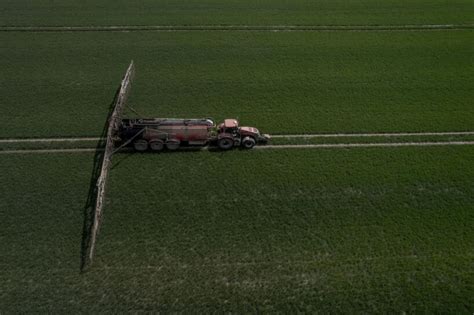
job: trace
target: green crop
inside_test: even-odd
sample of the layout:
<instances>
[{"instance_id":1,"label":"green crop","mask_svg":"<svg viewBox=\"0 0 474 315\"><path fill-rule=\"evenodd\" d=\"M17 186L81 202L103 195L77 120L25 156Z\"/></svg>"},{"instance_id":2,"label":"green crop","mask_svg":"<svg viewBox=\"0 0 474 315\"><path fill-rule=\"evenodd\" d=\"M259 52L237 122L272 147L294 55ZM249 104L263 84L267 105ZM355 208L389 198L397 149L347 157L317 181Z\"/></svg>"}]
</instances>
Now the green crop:
<instances>
[{"instance_id":1,"label":"green crop","mask_svg":"<svg viewBox=\"0 0 474 315\"><path fill-rule=\"evenodd\" d=\"M87 273L79 274L83 210L87 197L92 158L89 154L2 156L1 241L0 306L3 311L43 312L80 311L194 311L205 312L226 311L241 312L261 310L367 312L428 312L469 313L473 310L471 265L474 254L474 238L471 232L474 198L473 147L418 148L211 152L116 155L110 179L108 198L94 265Z\"/></svg>"},{"instance_id":2,"label":"green crop","mask_svg":"<svg viewBox=\"0 0 474 315\"><path fill-rule=\"evenodd\" d=\"M474 113L472 105L473 93L470 83L472 68L472 31L406 32L153 32L111 33L1 33L0 38L4 47L0 64L4 80L0 84L3 91L0 110L1 137L62 136L94 136L100 134L115 91L130 59L135 59L137 72L129 102L141 115L151 117L212 117L218 119L238 117L243 125L254 125L264 132L279 133L406 131L454 131L471 130ZM127 115L137 116L129 111Z\"/></svg>"},{"instance_id":3,"label":"green crop","mask_svg":"<svg viewBox=\"0 0 474 315\"><path fill-rule=\"evenodd\" d=\"M473 4L467 0L453 0L448 2L440 0L412 0L401 3L395 0L378 1L374 0L351 1L341 0L294 0L290 1L278 0L243 1L239 0L220 1L216 0L189 0L185 1L145 0L132 1L120 0L87 0L79 2L72 0L63 0L59 2L44 0L8 0L2 2L2 10L0 14L1 25L16 25L37 26L52 25L56 26L97 25L257 25L327 25L436 24L472 23Z\"/></svg>"},{"instance_id":4,"label":"green crop","mask_svg":"<svg viewBox=\"0 0 474 315\"><path fill-rule=\"evenodd\" d=\"M106 204L93 265L82 272L98 159L89 153L6 153L1 150L79 148L99 146L94 140L73 142L5 143L0 145L0 313L256 313L263 312L304 313L474 313L473 271L474 247L474 146L380 148L205 151L152 154L125 153L115 154L107 188ZM129 102L140 117L238 118L242 123L272 134L456 131L472 131L474 117L472 80L473 60L472 3L466 0L360 1L285 0L90 1L5 0L0 13L0 91L0 138L63 137L100 136L120 79L132 58L137 71ZM357 143L424 141L473 141L470 136L363 137L295 139L274 138L273 144ZM64 26L89 27L110 25L133 26L135 31L62 32ZM268 31L278 26L340 26L344 31ZM180 31L136 31L153 25ZM443 30L409 30L438 23ZM254 26L248 31L223 31L232 27ZM59 27L52 32L34 32L49 26ZM131 109L124 116L138 116Z\"/></svg>"}]
</instances>

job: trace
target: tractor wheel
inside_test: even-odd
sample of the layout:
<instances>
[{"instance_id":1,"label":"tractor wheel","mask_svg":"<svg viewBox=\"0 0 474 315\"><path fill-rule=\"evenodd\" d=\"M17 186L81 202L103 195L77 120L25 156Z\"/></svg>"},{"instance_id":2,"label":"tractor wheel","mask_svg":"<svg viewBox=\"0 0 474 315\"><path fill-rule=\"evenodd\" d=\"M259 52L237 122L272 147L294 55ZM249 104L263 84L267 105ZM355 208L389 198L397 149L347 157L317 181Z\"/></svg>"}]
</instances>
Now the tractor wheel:
<instances>
[{"instance_id":1,"label":"tractor wheel","mask_svg":"<svg viewBox=\"0 0 474 315\"><path fill-rule=\"evenodd\" d=\"M166 145L167 149L173 151L178 149L180 145L180 141L178 140L170 140L166 142Z\"/></svg>"},{"instance_id":2,"label":"tractor wheel","mask_svg":"<svg viewBox=\"0 0 474 315\"><path fill-rule=\"evenodd\" d=\"M234 144L234 143L233 139L229 138L222 138L218 140L218 147L223 150L228 150L232 148Z\"/></svg>"},{"instance_id":3,"label":"tractor wheel","mask_svg":"<svg viewBox=\"0 0 474 315\"><path fill-rule=\"evenodd\" d=\"M155 140L151 140L149 143L149 145L152 151L157 151L155 152L162 151L164 147L164 142L161 140L157 139Z\"/></svg>"},{"instance_id":4,"label":"tractor wheel","mask_svg":"<svg viewBox=\"0 0 474 315\"><path fill-rule=\"evenodd\" d=\"M146 140L140 139L141 140L136 140L133 144L135 150L141 152L143 152L147 150L148 148L148 142Z\"/></svg>"},{"instance_id":5,"label":"tractor wheel","mask_svg":"<svg viewBox=\"0 0 474 315\"><path fill-rule=\"evenodd\" d=\"M245 137L242 142L242 144L243 148L248 149L250 149L254 147L256 143L255 139L251 137Z\"/></svg>"}]
</instances>

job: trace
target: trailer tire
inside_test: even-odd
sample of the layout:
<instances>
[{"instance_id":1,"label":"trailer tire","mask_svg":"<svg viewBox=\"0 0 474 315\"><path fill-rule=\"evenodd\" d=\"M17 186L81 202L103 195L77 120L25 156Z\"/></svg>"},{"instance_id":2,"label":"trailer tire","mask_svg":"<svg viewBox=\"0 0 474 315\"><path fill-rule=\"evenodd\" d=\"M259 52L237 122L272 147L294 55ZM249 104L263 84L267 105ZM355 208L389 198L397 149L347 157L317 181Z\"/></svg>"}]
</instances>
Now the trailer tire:
<instances>
[{"instance_id":1,"label":"trailer tire","mask_svg":"<svg viewBox=\"0 0 474 315\"><path fill-rule=\"evenodd\" d=\"M231 149L234 145L234 142L232 138L225 137L218 140L218 147L223 150L227 150Z\"/></svg>"},{"instance_id":2,"label":"trailer tire","mask_svg":"<svg viewBox=\"0 0 474 315\"><path fill-rule=\"evenodd\" d=\"M133 146L136 151L143 152L147 150L148 148L148 143L147 141L143 139L138 139L140 140L136 140L133 144Z\"/></svg>"},{"instance_id":3,"label":"trailer tire","mask_svg":"<svg viewBox=\"0 0 474 315\"><path fill-rule=\"evenodd\" d=\"M255 146L256 142L254 138L248 136L244 138L242 142L242 147L246 149L251 149Z\"/></svg>"},{"instance_id":4,"label":"trailer tire","mask_svg":"<svg viewBox=\"0 0 474 315\"><path fill-rule=\"evenodd\" d=\"M170 140L166 142L166 146L168 150L174 151L178 149L180 145L180 141L178 140Z\"/></svg>"},{"instance_id":5,"label":"trailer tire","mask_svg":"<svg viewBox=\"0 0 474 315\"><path fill-rule=\"evenodd\" d=\"M161 140L157 139L149 141L149 145L151 150L154 151L158 152L163 150L164 146L164 142Z\"/></svg>"}]
</instances>

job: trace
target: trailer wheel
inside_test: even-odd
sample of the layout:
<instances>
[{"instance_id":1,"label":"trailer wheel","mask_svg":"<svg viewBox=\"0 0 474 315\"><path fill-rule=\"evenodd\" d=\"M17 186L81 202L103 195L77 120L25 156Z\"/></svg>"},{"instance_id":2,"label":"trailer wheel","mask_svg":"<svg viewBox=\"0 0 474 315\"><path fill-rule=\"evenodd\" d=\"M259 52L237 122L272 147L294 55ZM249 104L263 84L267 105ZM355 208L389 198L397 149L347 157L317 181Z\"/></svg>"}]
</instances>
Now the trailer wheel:
<instances>
[{"instance_id":1,"label":"trailer wheel","mask_svg":"<svg viewBox=\"0 0 474 315\"><path fill-rule=\"evenodd\" d=\"M166 142L166 145L167 149L173 151L178 149L180 145L180 141L178 140L170 140Z\"/></svg>"},{"instance_id":2,"label":"trailer wheel","mask_svg":"<svg viewBox=\"0 0 474 315\"><path fill-rule=\"evenodd\" d=\"M156 139L158 140L151 140L149 143L149 147L150 145L151 150L156 151L162 151L164 147L164 142L162 140Z\"/></svg>"},{"instance_id":3,"label":"trailer wheel","mask_svg":"<svg viewBox=\"0 0 474 315\"><path fill-rule=\"evenodd\" d=\"M229 138L225 137L227 138L222 138L218 140L218 147L223 150L227 150L232 148L234 144L234 143L233 139Z\"/></svg>"},{"instance_id":4,"label":"trailer wheel","mask_svg":"<svg viewBox=\"0 0 474 315\"><path fill-rule=\"evenodd\" d=\"M250 149L254 147L256 143L255 139L251 137L248 136L244 138L242 142L242 146L246 149Z\"/></svg>"},{"instance_id":5,"label":"trailer wheel","mask_svg":"<svg viewBox=\"0 0 474 315\"><path fill-rule=\"evenodd\" d=\"M136 140L133 144L135 150L141 152L146 151L148 148L148 142L146 140L140 139L141 140Z\"/></svg>"}]
</instances>

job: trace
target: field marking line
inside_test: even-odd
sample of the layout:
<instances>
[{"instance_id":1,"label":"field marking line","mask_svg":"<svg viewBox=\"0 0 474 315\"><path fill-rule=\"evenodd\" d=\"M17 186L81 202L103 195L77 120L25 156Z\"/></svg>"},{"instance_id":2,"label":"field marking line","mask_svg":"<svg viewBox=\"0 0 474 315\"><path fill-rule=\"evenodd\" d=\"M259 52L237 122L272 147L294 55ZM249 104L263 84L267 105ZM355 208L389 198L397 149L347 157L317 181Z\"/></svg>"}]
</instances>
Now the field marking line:
<instances>
[{"instance_id":1,"label":"field marking line","mask_svg":"<svg viewBox=\"0 0 474 315\"><path fill-rule=\"evenodd\" d=\"M445 141L441 142L424 142L374 143L351 143L329 144L305 144L271 145L256 146L254 149L311 149L336 148L356 148L379 147L399 147L416 146L420 147L427 146L451 146L474 145L474 141ZM99 150L103 151L103 149L89 148L72 148L70 149L28 149L24 150L20 149L16 150L0 150L0 154L24 154L47 153L74 153L95 152ZM217 148L211 147L199 147L195 148L191 147L189 148L182 148L177 151L197 151L214 150Z\"/></svg>"},{"instance_id":2,"label":"field marking line","mask_svg":"<svg viewBox=\"0 0 474 315\"><path fill-rule=\"evenodd\" d=\"M446 141L444 142L414 142L382 143L352 143L330 144L315 144L275 145L270 145L258 146L254 149L303 149L332 148L350 148L385 147L393 147L422 146L451 146L470 145L474 145L474 141Z\"/></svg>"},{"instance_id":3,"label":"field marking line","mask_svg":"<svg viewBox=\"0 0 474 315\"><path fill-rule=\"evenodd\" d=\"M76 138L34 138L12 139L0 139L0 143L28 143L47 142L69 142L90 141L98 141L103 139L104 138L96 137L78 137Z\"/></svg>"},{"instance_id":4,"label":"field marking line","mask_svg":"<svg viewBox=\"0 0 474 315\"><path fill-rule=\"evenodd\" d=\"M5 32L74 32L97 31L402 31L425 30L459 30L474 29L474 24L404 24L402 25L150 25L146 26L130 25L74 26L0 26L0 31Z\"/></svg>"},{"instance_id":5,"label":"field marking line","mask_svg":"<svg viewBox=\"0 0 474 315\"><path fill-rule=\"evenodd\" d=\"M90 152L103 151L103 149L91 148L73 148L69 149L27 149L21 150L23 149L13 150L0 150L0 154L34 154L39 153L37 154L48 153L79 153Z\"/></svg>"},{"instance_id":6,"label":"field marking line","mask_svg":"<svg viewBox=\"0 0 474 315\"><path fill-rule=\"evenodd\" d=\"M464 132L411 132L389 133L348 133L326 134L291 134L285 135L286 134L269 135L273 138L320 138L343 137L389 137L412 136L449 136L474 135L474 131L466 131Z\"/></svg>"},{"instance_id":7,"label":"field marking line","mask_svg":"<svg viewBox=\"0 0 474 315\"><path fill-rule=\"evenodd\" d=\"M451 136L474 135L474 131L465 131L463 132L411 132L389 133L348 133L326 134L271 134L270 136L273 138L328 138L335 137L333 138L342 137L386 137L409 136ZM0 143L29 143L52 142L69 142L92 141L99 141L105 139L100 137L65 137L63 138L20 138L0 139Z\"/></svg>"}]
</instances>

